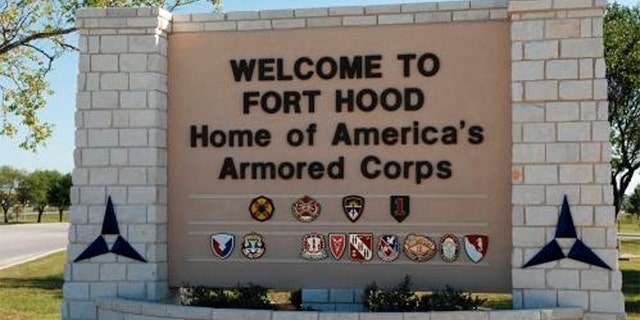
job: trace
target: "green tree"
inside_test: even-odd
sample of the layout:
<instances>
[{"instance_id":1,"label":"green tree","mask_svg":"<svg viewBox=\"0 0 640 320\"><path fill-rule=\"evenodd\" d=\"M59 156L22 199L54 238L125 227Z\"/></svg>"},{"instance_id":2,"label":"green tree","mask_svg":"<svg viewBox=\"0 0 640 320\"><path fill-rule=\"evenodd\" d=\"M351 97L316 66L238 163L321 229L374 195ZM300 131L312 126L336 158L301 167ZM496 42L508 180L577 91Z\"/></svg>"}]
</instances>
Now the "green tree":
<instances>
[{"instance_id":1,"label":"green tree","mask_svg":"<svg viewBox=\"0 0 640 320\"><path fill-rule=\"evenodd\" d=\"M24 178L26 174L22 171L9 166L0 166L0 204L2 208L4 215L4 223L8 223L8 212L9 210L17 200L17 189L21 182Z\"/></svg>"},{"instance_id":2,"label":"green tree","mask_svg":"<svg viewBox=\"0 0 640 320\"><path fill-rule=\"evenodd\" d=\"M33 151L51 135L52 127L38 117L37 111L46 106L46 99L52 92L47 81L47 75L56 59L66 52L76 49L65 35L75 32L74 19L74 12L77 8L92 7L159 6L172 10L180 6L204 0L0 0L0 135L16 138L23 137L19 147ZM220 4L219 0L206 0L216 6Z\"/></svg>"},{"instance_id":3,"label":"green tree","mask_svg":"<svg viewBox=\"0 0 640 320\"><path fill-rule=\"evenodd\" d=\"M633 193L625 200L624 204L624 208L625 212L637 215L640 219L640 185L638 186L637 186Z\"/></svg>"},{"instance_id":4,"label":"green tree","mask_svg":"<svg viewBox=\"0 0 640 320\"><path fill-rule=\"evenodd\" d=\"M61 179L61 175L58 171L44 170L37 170L27 176L18 189L22 201L26 201L38 212L37 221L39 224L41 221L42 215L49 203L49 196L50 190L52 190L56 182Z\"/></svg>"},{"instance_id":5,"label":"green tree","mask_svg":"<svg viewBox=\"0 0 640 320\"><path fill-rule=\"evenodd\" d=\"M70 205L70 189L72 185L72 178L70 174L60 175L57 180L53 182L52 188L48 191L48 203L53 206L57 207L59 214L59 221L62 222L63 211L67 209Z\"/></svg>"},{"instance_id":6,"label":"green tree","mask_svg":"<svg viewBox=\"0 0 640 320\"><path fill-rule=\"evenodd\" d=\"M640 7L627 7L613 2L607 8L604 20L604 38L605 58L607 69L609 112L609 121L611 126L612 156L612 170L611 177L614 190L614 203L617 215L622 206L625 192L629 185L633 176L640 167Z\"/></svg>"}]
</instances>

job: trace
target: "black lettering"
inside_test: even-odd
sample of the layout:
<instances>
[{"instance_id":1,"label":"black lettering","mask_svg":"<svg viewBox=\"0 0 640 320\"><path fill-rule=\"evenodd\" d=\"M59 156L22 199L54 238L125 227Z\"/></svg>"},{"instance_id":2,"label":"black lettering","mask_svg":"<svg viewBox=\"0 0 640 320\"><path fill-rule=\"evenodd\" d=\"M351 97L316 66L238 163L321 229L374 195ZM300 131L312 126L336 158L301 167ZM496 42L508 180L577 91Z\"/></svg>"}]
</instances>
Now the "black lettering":
<instances>
[{"instance_id":1,"label":"black lettering","mask_svg":"<svg viewBox=\"0 0 640 320\"><path fill-rule=\"evenodd\" d=\"M308 112L310 113L314 113L315 111L315 98L321 95L321 91L317 90L305 90L301 92L303 96L308 97Z\"/></svg>"},{"instance_id":2,"label":"black lettering","mask_svg":"<svg viewBox=\"0 0 640 320\"><path fill-rule=\"evenodd\" d=\"M420 88L404 88L404 95L405 103L404 101L405 110L410 111L415 111L420 109L424 106L425 100L425 96L423 92Z\"/></svg>"},{"instance_id":3,"label":"black lettering","mask_svg":"<svg viewBox=\"0 0 640 320\"><path fill-rule=\"evenodd\" d=\"M255 68L256 60L251 58L248 63L244 58L240 60L230 60L230 62L235 81L238 82L242 81L243 76L246 82L252 81L253 72Z\"/></svg>"},{"instance_id":4,"label":"black lettering","mask_svg":"<svg viewBox=\"0 0 640 320\"><path fill-rule=\"evenodd\" d=\"M273 64L275 63L275 59L269 58L265 59L259 59L258 62L258 80L261 81L273 81L275 80L275 76L273 74L274 69Z\"/></svg>"},{"instance_id":5,"label":"black lettering","mask_svg":"<svg viewBox=\"0 0 640 320\"><path fill-rule=\"evenodd\" d=\"M435 75L439 71L440 63L439 58L435 54L431 53L424 53L418 60L418 69L421 74L426 77L430 77Z\"/></svg>"},{"instance_id":6,"label":"black lettering","mask_svg":"<svg viewBox=\"0 0 640 320\"><path fill-rule=\"evenodd\" d=\"M484 140L484 130L482 126L473 126L469 128L468 133L469 137L468 138L469 143L474 144L481 144Z\"/></svg>"},{"instance_id":7,"label":"black lettering","mask_svg":"<svg viewBox=\"0 0 640 320\"><path fill-rule=\"evenodd\" d=\"M402 93L398 89L392 88L388 88L383 91L380 98L380 102L383 108L388 111L394 111L401 107L402 101ZM393 96L391 97L392 102L389 102L389 96Z\"/></svg>"},{"instance_id":8,"label":"black lettering","mask_svg":"<svg viewBox=\"0 0 640 320\"><path fill-rule=\"evenodd\" d=\"M309 164L308 169L308 174L310 178L316 180L321 179L324 175L324 171L325 169L323 164L319 162L315 161Z\"/></svg>"},{"instance_id":9,"label":"black lettering","mask_svg":"<svg viewBox=\"0 0 640 320\"><path fill-rule=\"evenodd\" d=\"M410 61L416 58L416 54L398 54L397 57L398 60L402 60L403 64L403 76L406 77L410 77Z\"/></svg>"},{"instance_id":10,"label":"black lettering","mask_svg":"<svg viewBox=\"0 0 640 320\"><path fill-rule=\"evenodd\" d=\"M209 138L210 141L212 146L217 148L222 147L227 143L227 140L225 132L220 130L214 130L211 134Z\"/></svg>"},{"instance_id":11,"label":"black lettering","mask_svg":"<svg viewBox=\"0 0 640 320\"><path fill-rule=\"evenodd\" d=\"M431 177L433 173L433 165L428 161L417 161L416 163L415 174L415 183L417 184L421 184L423 180L425 180Z\"/></svg>"},{"instance_id":12,"label":"black lettering","mask_svg":"<svg viewBox=\"0 0 640 320\"><path fill-rule=\"evenodd\" d=\"M383 143L387 145L393 145L397 143L398 139L398 130L392 127L388 127L384 129L383 130L381 134Z\"/></svg>"},{"instance_id":13,"label":"black lettering","mask_svg":"<svg viewBox=\"0 0 640 320\"><path fill-rule=\"evenodd\" d=\"M352 89L348 89L350 90L347 90L347 94L346 98L342 96L344 91L340 90L336 90L335 95L335 109L337 113L343 112L342 111L343 104L347 104L347 112L353 112L354 108L354 92Z\"/></svg>"},{"instance_id":14,"label":"black lettering","mask_svg":"<svg viewBox=\"0 0 640 320\"><path fill-rule=\"evenodd\" d=\"M190 128L191 133L190 137L191 143L191 147L194 148L198 146L198 140L202 141L201 142L201 146L203 147L207 147L208 145L208 127L207 125L203 125L201 126L201 130L202 131L198 132L198 126L194 125L193 124Z\"/></svg>"},{"instance_id":15,"label":"black lettering","mask_svg":"<svg viewBox=\"0 0 640 320\"><path fill-rule=\"evenodd\" d=\"M369 163L371 162L374 164L379 166L381 163L380 159L375 156L371 155L364 157L361 163L360 169L362 176L368 179L374 179L378 177L381 173L380 169L375 169L373 172L369 171Z\"/></svg>"},{"instance_id":16,"label":"black lettering","mask_svg":"<svg viewBox=\"0 0 640 320\"><path fill-rule=\"evenodd\" d=\"M267 179L272 179L272 180L276 178L276 165L272 162L255 162L251 164L251 178L255 180L260 179L264 180Z\"/></svg>"},{"instance_id":17,"label":"black lettering","mask_svg":"<svg viewBox=\"0 0 640 320\"><path fill-rule=\"evenodd\" d=\"M363 75L362 68L363 70L363 61L362 56L354 56L352 61L350 62L348 56L341 56L339 60L340 66L340 79L351 79L355 78L360 79Z\"/></svg>"},{"instance_id":18,"label":"black lettering","mask_svg":"<svg viewBox=\"0 0 640 320\"><path fill-rule=\"evenodd\" d=\"M256 131L254 140L255 140L256 145L260 146L261 147L265 147L269 145L270 143L271 135L269 131L265 129L260 129Z\"/></svg>"},{"instance_id":19,"label":"black lettering","mask_svg":"<svg viewBox=\"0 0 640 320\"><path fill-rule=\"evenodd\" d=\"M325 80L329 80L335 77L337 73L338 66L336 62L333 58L329 57L322 57L317 61L316 66L316 73L321 79ZM328 65L329 70L325 70L325 65Z\"/></svg>"},{"instance_id":20,"label":"black lettering","mask_svg":"<svg viewBox=\"0 0 640 320\"><path fill-rule=\"evenodd\" d=\"M372 144L375 145L379 145L379 132L377 128L373 127L367 128L354 128L354 145L368 145Z\"/></svg>"},{"instance_id":21,"label":"black lettering","mask_svg":"<svg viewBox=\"0 0 640 320\"><path fill-rule=\"evenodd\" d=\"M309 66L313 66L313 62L310 58L306 57L299 57L294 64L294 73L297 78L302 80L306 80L310 79L313 75L313 71L308 69L306 73L304 73L301 69L302 65L305 64Z\"/></svg>"},{"instance_id":22,"label":"black lettering","mask_svg":"<svg viewBox=\"0 0 640 320\"><path fill-rule=\"evenodd\" d=\"M276 113L281 109L282 105L282 99L280 95L276 92L274 91L268 91L262 95L260 102L262 109L266 112L270 114L274 114ZM269 106L269 99L272 98L273 102L271 106Z\"/></svg>"},{"instance_id":23,"label":"black lettering","mask_svg":"<svg viewBox=\"0 0 640 320\"><path fill-rule=\"evenodd\" d=\"M438 172L436 175L441 179L448 179L453 176L451 175L453 174L452 169L452 165L450 161L441 161L437 163L437 168Z\"/></svg>"},{"instance_id":24,"label":"black lettering","mask_svg":"<svg viewBox=\"0 0 640 320\"><path fill-rule=\"evenodd\" d=\"M372 89L365 88L358 92L356 99L356 104L360 110L367 112L373 111L376 107L378 103L378 97L376 92ZM367 100L368 100L368 104L365 104Z\"/></svg>"},{"instance_id":25,"label":"black lettering","mask_svg":"<svg viewBox=\"0 0 640 320\"><path fill-rule=\"evenodd\" d=\"M381 66L382 55L368 55L366 56L365 57L365 77L368 78L381 78L382 74L379 70Z\"/></svg>"},{"instance_id":26,"label":"black lettering","mask_svg":"<svg viewBox=\"0 0 640 320\"><path fill-rule=\"evenodd\" d=\"M337 124L332 143L333 146L339 145L341 142L346 145L352 145L352 141L346 124L342 122L341 122Z\"/></svg>"},{"instance_id":27,"label":"black lettering","mask_svg":"<svg viewBox=\"0 0 640 320\"><path fill-rule=\"evenodd\" d=\"M279 177L285 180L290 180L296 173L296 169L294 165L292 163L288 162L282 162L278 167L278 173Z\"/></svg>"},{"instance_id":28,"label":"black lettering","mask_svg":"<svg viewBox=\"0 0 640 320\"><path fill-rule=\"evenodd\" d=\"M341 156L335 161L330 162L327 166L327 175L332 179L344 179L344 157Z\"/></svg>"},{"instance_id":29,"label":"black lettering","mask_svg":"<svg viewBox=\"0 0 640 320\"><path fill-rule=\"evenodd\" d=\"M249 114L249 111L250 107L255 106L259 104L257 98L256 100L252 99L260 96L260 93L257 91L249 91L243 93L243 113L245 114Z\"/></svg>"},{"instance_id":30,"label":"black lettering","mask_svg":"<svg viewBox=\"0 0 640 320\"><path fill-rule=\"evenodd\" d=\"M431 145L429 144L434 144L438 142L438 138L429 138L429 133L433 133L436 134L438 133L438 129L434 127L430 126L426 126L428 127L423 128L421 134L422 141L426 144Z\"/></svg>"},{"instance_id":31,"label":"black lettering","mask_svg":"<svg viewBox=\"0 0 640 320\"><path fill-rule=\"evenodd\" d=\"M457 130L455 127L451 126L447 126L442 129L441 143L446 144L457 144Z\"/></svg>"},{"instance_id":32,"label":"black lettering","mask_svg":"<svg viewBox=\"0 0 640 320\"><path fill-rule=\"evenodd\" d=\"M280 58L276 60L277 78L278 81L288 81L293 80L293 76L289 74L285 74L284 72L283 59Z\"/></svg>"},{"instance_id":33,"label":"black lettering","mask_svg":"<svg viewBox=\"0 0 640 320\"><path fill-rule=\"evenodd\" d=\"M238 179L238 174L235 167L234 161L232 157L226 157L224 160L218 179L223 180L229 177L234 180Z\"/></svg>"}]
</instances>

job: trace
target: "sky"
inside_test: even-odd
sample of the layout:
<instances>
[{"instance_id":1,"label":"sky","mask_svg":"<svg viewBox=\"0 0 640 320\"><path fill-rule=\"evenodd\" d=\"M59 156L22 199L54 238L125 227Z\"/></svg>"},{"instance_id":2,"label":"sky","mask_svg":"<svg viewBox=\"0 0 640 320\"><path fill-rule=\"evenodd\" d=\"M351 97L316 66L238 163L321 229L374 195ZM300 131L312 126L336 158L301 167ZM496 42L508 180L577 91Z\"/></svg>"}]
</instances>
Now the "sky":
<instances>
[{"instance_id":1,"label":"sky","mask_svg":"<svg viewBox=\"0 0 640 320\"><path fill-rule=\"evenodd\" d=\"M38 113L39 117L52 124L55 128L51 137L36 153L22 150L18 146L20 139L9 139L0 135L0 165L9 165L13 167L30 171L41 169L57 170L64 173L71 172L73 168L74 131L75 127L74 119L76 86L76 78L78 71L78 58L77 53L68 53L56 61L49 76L50 83L55 93L50 97L46 108ZM226 12L237 11L297 8L322 7L360 5L371 5L405 3L425 2L425 0L283 0L258 1L254 0L223 0L222 10ZM176 11L177 13L192 12L204 12L211 11L212 7L204 1L200 2ZM637 5L640 0L619 0L618 2L627 5ZM636 176L634 185L640 182L640 178ZM76 41L77 37L73 36L71 41Z\"/></svg>"}]
</instances>

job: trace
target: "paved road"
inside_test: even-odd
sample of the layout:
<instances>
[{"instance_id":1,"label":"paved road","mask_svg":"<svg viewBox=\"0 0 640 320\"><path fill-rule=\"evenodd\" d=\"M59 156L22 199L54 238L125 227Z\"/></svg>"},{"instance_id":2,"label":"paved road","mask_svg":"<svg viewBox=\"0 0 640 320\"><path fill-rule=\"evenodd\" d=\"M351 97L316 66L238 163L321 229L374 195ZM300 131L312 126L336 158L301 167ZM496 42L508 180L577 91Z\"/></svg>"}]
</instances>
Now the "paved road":
<instances>
[{"instance_id":1,"label":"paved road","mask_svg":"<svg viewBox=\"0 0 640 320\"><path fill-rule=\"evenodd\" d=\"M0 270L14 264L37 257L52 251L65 248L68 243L68 223L44 223L40 224L32 224L0 225Z\"/></svg>"}]
</instances>

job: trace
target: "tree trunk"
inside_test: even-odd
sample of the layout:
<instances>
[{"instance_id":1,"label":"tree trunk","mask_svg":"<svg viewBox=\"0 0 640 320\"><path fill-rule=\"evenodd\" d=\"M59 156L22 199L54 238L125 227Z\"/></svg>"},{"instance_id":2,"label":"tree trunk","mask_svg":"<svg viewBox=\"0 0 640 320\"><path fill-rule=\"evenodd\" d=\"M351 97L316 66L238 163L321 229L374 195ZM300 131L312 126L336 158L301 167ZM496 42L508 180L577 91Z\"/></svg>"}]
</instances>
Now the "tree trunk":
<instances>
[{"instance_id":1,"label":"tree trunk","mask_svg":"<svg viewBox=\"0 0 640 320\"><path fill-rule=\"evenodd\" d=\"M44 210L40 210L40 209L38 210L37 223L41 223L42 213L43 215Z\"/></svg>"},{"instance_id":2,"label":"tree trunk","mask_svg":"<svg viewBox=\"0 0 640 320\"><path fill-rule=\"evenodd\" d=\"M59 222L62 222L63 214L63 207L60 207L58 208L59 212Z\"/></svg>"},{"instance_id":3,"label":"tree trunk","mask_svg":"<svg viewBox=\"0 0 640 320\"><path fill-rule=\"evenodd\" d=\"M3 206L4 216L4 223L7 224L8 222L8 208L4 208Z\"/></svg>"}]
</instances>

